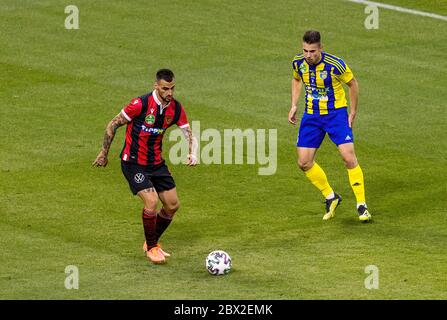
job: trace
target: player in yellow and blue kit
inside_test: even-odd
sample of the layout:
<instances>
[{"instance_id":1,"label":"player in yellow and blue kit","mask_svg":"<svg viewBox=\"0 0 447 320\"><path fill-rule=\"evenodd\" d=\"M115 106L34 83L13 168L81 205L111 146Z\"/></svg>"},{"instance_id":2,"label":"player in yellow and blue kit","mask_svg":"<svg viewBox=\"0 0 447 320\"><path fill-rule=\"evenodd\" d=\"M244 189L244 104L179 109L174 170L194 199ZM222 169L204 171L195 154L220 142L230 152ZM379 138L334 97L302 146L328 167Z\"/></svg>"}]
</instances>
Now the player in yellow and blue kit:
<instances>
[{"instance_id":1,"label":"player in yellow and blue kit","mask_svg":"<svg viewBox=\"0 0 447 320\"><path fill-rule=\"evenodd\" d=\"M347 168L349 180L357 201L357 210L360 221L369 221L371 217L366 204L363 172L358 163L354 149L354 139L352 127L357 111L358 97L358 83L348 65L341 59L322 50L320 32L311 30L306 32L303 37L303 53L295 56L292 63L293 68L292 91L292 103L289 115L289 122L293 124L297 123L296 115L299 96L303 85L305 92L305 110L300 125L297 144L298 164L308 178L322 193L326 200L326 212L322 220L327 220L334 217L336 209L342 200L341 196L334 192L327 179L325 172L315 161L316 153L327 133L329 137L337 146ZM349 87L350 102L349 115L347 111L348 104L343 86L344 83Z\"/></svg>"}]
</instances>

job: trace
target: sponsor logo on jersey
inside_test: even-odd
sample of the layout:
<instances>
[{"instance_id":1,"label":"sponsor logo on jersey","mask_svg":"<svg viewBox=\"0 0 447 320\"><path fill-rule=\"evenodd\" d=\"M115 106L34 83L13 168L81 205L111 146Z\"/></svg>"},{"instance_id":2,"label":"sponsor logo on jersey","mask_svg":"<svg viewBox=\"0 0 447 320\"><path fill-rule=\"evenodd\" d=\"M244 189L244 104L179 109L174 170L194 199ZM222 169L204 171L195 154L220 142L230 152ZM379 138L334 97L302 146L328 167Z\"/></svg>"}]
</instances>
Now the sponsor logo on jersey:
<instances>
[{"instance_id":1,"label":"sponsor logo on jersey","mask_svg":"<svg viewBox=\"0 0 447 320\"><path fill-rule=\"evenodd\" d=\"M154 135L159 135L164 134L165 129L161 128L148 127L143 124L141 128L142 128L143 131Z\"/></svg>"},{"instance_id":2,"label":"sponsor logo on jersey","mask_svg":"<svg viewBox=\"0 0 447 320\"><path fill-rule=\"evenodd\" d=\"M305 63L304 62L300 65L299 70L302 72L300 73L305 73L307 71L307 67Z\"/></svg>"},{"instance_id":3,"label":"sponsor logo on jersey","mask_svg":"<svg viewBox=\"0 0 447 320\"><path fill-rule=\"evenodd\" d=\"M152 114L148 115L145 119L145 122L149 124L154 124L155 120L155 116Z\"/></svg>"}]
</instances>

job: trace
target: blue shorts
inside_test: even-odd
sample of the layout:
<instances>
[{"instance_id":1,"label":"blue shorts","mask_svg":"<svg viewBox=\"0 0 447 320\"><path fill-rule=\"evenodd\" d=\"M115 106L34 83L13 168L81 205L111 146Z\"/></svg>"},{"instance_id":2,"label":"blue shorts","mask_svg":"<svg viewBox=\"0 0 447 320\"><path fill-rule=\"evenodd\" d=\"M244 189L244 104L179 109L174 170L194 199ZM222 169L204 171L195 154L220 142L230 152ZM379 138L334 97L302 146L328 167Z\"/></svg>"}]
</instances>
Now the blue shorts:
<instances>
[{"instance_id":1,"label":"blue shorts","mask_svg":"<svg viewBox=\"0 0 447 320\"><path fill-rule=\"evenodd\" d=\"M340 108L333 111L326 115L316 115L304 113L301 122L298 135L297 143L297 147L315 148L319 148L327 132L330 138L337 146L341 144L354 142L352 128L349 127L348 120L347 108Z\"/></svg>"}]
</instances>

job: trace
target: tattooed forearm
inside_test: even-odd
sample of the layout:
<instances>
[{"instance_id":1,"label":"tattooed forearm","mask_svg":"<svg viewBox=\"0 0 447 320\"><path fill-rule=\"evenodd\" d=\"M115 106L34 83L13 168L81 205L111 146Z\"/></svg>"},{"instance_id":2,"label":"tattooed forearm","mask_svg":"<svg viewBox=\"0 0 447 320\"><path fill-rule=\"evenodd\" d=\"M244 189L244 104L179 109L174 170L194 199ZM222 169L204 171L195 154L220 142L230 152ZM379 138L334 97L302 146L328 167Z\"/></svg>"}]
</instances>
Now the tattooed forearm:
<instances>
[{"instance_id":1,"label":"tattooed forearm","mask_svg":"<svg viewBox=\"0 0 447 320\"><path fill-rule=\"evenodd\" d=\"M117 129L128 122L121 113L116 116L116 117L112 119L108 125L107 125L104 137L102 149L107 154L110 148L112 142L116 133Z\"/></svg>"},{"instance_id":2,"label":"tattooed forearm","mask_svg":"<svg viewBox=\"0 0 447 320\"><path fill-rule=\"evenodd\" d=\"M190 127L187 127L188 140L189 146L189 152L191 155L192 151L192 131Z\"/></svg>"},{"instance_id":3,"label":"tattooed forearm","mask_svg":"<svg viewBox=\"0 0 447 320\"><path fill-rule=\"evenodd\" d=\"M128 121L120 112L116 117L112 119L108 125L107 125L102 148L94 162L93 161L92 166L97 167L106 167L108 162L108 158L107 160L109 150L117 129L124 124L128 123Z\"/></svg>"},{"instance_id":4,"label":"tattooed forearm","mask_svg":"<svg viewBox=\"0 0 447 320\"><path fill-rule=\"evenodd\" d=\"M188 126L184 128L182 128L182 131L184 135L188 142L189 146L189 154L197 155L196 154L198 145L197 140L193 135L191 128Z\"/></svg>"},{"instance_id":5,"label":"tattooed forearm","mask_svg":"<svg viewBox=\"0 0 447 320\"><path fill-rule=\"evenodd\" d=\"M117 130L118 126L117 124L112 122L107 126L106 131L104 136L103 145L103 150L106 152L108 152Z\"/></svg>"}]
</instances>

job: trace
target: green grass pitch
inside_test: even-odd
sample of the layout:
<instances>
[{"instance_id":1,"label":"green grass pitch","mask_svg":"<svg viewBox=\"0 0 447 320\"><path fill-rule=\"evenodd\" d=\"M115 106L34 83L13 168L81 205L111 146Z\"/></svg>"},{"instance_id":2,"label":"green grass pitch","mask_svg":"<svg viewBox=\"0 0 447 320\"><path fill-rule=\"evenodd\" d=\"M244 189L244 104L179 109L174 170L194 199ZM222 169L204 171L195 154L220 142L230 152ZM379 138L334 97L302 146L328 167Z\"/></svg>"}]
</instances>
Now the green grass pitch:
<instances>
[{"instance_id":1,"label":"green grass pitch","mask_svg":"<svg viewBox=\"0 0 447 320\"><path fill-rule=\"evenodd\" d=\"M64 29L66 0L16 1L0 3L0 120L0 299L447 299L447 200L446 79L447 22L381 9L378 30L366 30L364 6L344 1L187 1L150 2L144 1L74 1L80 11L78 31ZM176 97L185 105L190 121L200 121L202 128L278 129L278 162L276 175L258 176L258 165L201 165L194 168L171 164L182 207L161 242L173 255L166 266L151 265L140 250L143 242L140 200L132 196L121 172L118 155L123 143L124 131L121 127L113 143L107 168L90 168L101 144L106 124L130 99L151 90L154 72L161 67L173 68L177 78ZM363 225L356 219L355 202L342 161L333 144L325 140L317 158L337 192L345 198L333 220L322 222L324 205L320 194L297 168L295 150L297 128L288 124L287 116L290 105L291 58L300 50L301 33L310 28L321 30L326 51L344 58L358 78L360 87L359 113L355 124L356 150L365 175L368 205L375 220ZM208 276L203 263L207 254L214 249L226 250L232 257L234 270L225 277ZM447 8L444 1L393 1L386 2L447 16ZM66 265L79 267L79 290L67 290L64 285ZM379 289L365 289L365 266L379 267ZM165 137L164 153L167 158L170 145Z\"/></svg>"}]
</instances>

